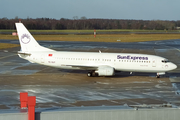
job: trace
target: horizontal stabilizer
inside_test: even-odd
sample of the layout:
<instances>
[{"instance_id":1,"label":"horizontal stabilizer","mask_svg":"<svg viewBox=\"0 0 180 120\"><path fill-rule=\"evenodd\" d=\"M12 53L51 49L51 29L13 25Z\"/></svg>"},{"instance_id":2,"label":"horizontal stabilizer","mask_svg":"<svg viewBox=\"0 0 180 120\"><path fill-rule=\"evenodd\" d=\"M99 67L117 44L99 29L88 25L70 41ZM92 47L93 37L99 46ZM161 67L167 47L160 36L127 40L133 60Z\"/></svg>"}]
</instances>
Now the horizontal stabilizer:
<instances>
[{"instance_id":1,"label":"horizontal stabilizer","mask_svg":"<svg viewBox=\"0 0 180 120\"><path fill-rule=\"evenodd\" d=\"M21 52L23 51L18 51L18 54L22 55L26 55L30 56L31 54L32 53Z\"/></svg>"}]
</instances>

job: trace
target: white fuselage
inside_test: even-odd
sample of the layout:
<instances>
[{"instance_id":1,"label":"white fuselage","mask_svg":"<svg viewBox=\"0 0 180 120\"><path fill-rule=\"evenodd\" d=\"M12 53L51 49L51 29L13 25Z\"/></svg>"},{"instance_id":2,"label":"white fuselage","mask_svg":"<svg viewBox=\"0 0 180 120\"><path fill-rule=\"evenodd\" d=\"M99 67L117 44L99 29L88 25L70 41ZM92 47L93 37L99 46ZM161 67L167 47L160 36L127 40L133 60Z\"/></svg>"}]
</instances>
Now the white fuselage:
<instances>
[{"instance_id":1,"label":"white fuselage","mask_svg":"<svg viewBox=\"0 0 180 120\"><path fill-rule=\"evenodd\" d=\"M53 67L67 69L82 69L82 67L85 69L90 70L95 68L93 67L105 66L109 66L113 68L117 71L121 71L140 72L165 72L176 68L176 65L170 62L161 62L166 59L165 58L157 56L152 55L140 54L120 53L111 53L81 52L65 52L52 51L48 52L31 52L31 55L24 55L26 56L21 55L19 56L34 63L36 63Z\"/></svg>"},{"instance_id":2,"label":"white fuselage","mask_svg":"<svg viewBox=\"0 0 180 120\"><path fill-rule=\"evenodd\" d=\"M50 49L39 45L38 43L22 23L16 23L16 27L18 32L19 41L21 46L21 51L18 52L18 53L20 57L30 61L31 62L49 66L58 68L69 69L78 69L89 70L92 72L88 72L87 76L96 76L98 73L98 76L113 76L116 70L117 71L141 72L157 72L157 77L160 77L158 76L166 73L164 72L171 70L176 69L177 66L166 59L162 57L158 56L142 54L122 53L117 53L85 52L61 52Z\"/></svg>"}]
</instances>

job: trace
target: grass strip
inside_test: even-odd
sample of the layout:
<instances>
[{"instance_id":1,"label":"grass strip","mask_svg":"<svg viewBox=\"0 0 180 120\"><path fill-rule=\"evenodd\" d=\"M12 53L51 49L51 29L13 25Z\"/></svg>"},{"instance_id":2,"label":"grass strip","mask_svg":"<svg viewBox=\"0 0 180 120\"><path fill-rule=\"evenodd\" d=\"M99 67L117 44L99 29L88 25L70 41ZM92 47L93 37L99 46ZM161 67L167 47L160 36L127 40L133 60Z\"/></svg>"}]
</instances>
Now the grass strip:
<instances>
[{"instance_id":1,"label":"grass strip","mask_svg":"<svg viewBox=\"0 0 180 120\"><path fill-rule=\"evenodd\" d=\"M21 45L14 44L4 43L0 43L0 49L4 49L16 47L20 46Z\"/></svg>"},{"instance_id":2,"label":"grass strip","mask_svg":"<svg viewBox=\"0 0 180 120\"><path fill-rule=\"evenodd\" d=\"M103 34L101 35L97 35L95 39L94 36L95 35L34 35L34 38L37 40L57 41L80 41L97 42L141 42L150 41L163 40L180 39L180 34L112 34ZM7 35L0 35L0 39L6 39L17 40L18 38L17 36Z\"/></svg>"}]
</instances>

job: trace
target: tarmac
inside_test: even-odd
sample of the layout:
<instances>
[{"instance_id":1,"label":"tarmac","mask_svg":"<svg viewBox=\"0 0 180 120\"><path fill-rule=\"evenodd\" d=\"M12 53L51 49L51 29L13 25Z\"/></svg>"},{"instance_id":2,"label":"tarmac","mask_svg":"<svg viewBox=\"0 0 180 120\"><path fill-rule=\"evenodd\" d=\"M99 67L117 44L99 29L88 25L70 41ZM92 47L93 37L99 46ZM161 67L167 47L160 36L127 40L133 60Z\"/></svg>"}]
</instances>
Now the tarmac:
<instances>
[{"instance_id":1,"label":"tarmac","mask_svg":"<svg viewBox=\"0 0 180 120\"><path fill-rule=\"evenodd\" d=\"M137 53L157 55L167 58L178 66L178 68L157 79L155 73L135 73L131 74L128 72L118 72L115 76L109 77L87 77L87 71L81 70L66 70L49 67L31 63L18 57L17 53L20 49L20 47L0 50L0 109L20 109L19 92L28 92L29 96L36 96L36 108L70 107L83 106L111 106L116 105L140 106L144 105L151 106L166 106L170 104L170 107L180 107L180 60L180 39L177 40L152 41L148 42L125 43L117 42L112 43L90 42L69 42L41 41L37 41L42 45L56 50L69 51L99 52L100 49L101 52L132 53ZM18 40L0 40L0 43L8 43L19 44Z\"/></svg>"}]
</instances>

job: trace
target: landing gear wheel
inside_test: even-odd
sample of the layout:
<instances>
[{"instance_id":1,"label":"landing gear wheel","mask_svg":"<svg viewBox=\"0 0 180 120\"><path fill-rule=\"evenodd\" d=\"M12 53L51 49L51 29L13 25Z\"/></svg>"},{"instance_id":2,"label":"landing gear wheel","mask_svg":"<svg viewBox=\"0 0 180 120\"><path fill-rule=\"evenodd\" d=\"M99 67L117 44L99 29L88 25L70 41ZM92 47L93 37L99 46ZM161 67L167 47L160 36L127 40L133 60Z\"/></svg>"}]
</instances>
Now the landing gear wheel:
<instances>
[{"instance_id":1,"label":"landing gear wheel","mask_svg":"<svg viewBox=\"0 0 180 120\"><path fill-rule=\"evenodd\" d=\"M89 77L94 77L98 75L94 72L96 71L90 71L92 72L88 72L87 75Z\"/></svg>"},{"instance_id":2,"label":"landing gear wheel","mask_svg":"<svg viewBox=\"0 0 180 120\"><path fill-rule=\"evenodd\" d=\"M93 71L92 74L93 77L97 76L96 75L95 71Z\"/></svg>"},{"instance_id":3,"label":"landing gear wheel","mask_svg":"<svg viewBox=\"0 0 180 120\"><path fill-rule=\"evenodd\" d=\"M160 78L160 75L157 75L156 78Z\"/></svg>"},{"instance_id":4,"label":"landing gear wheel","mask_svg":"<svg viewBox=\"0 0 180 120\"><path fill-rule=\"evenodd\" d=\"M88 77L91 77L92 75L91 71L90 73L89 71L87 74Z\"/></svg>"}]
</instances>

